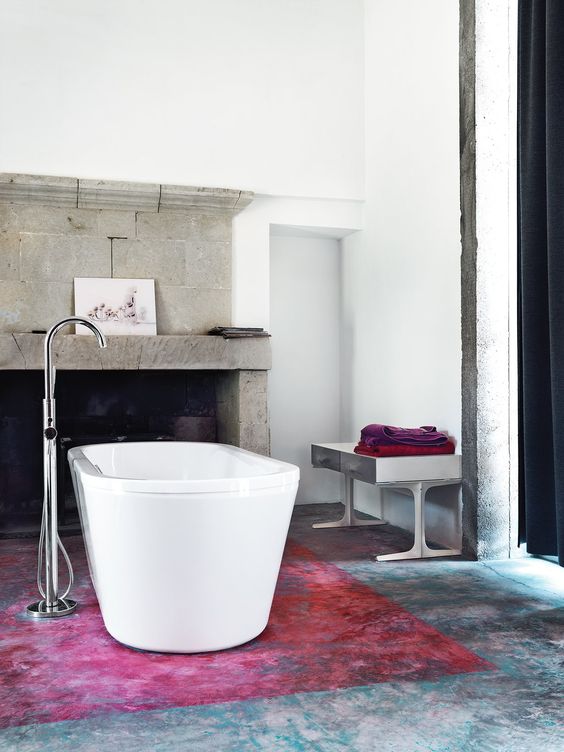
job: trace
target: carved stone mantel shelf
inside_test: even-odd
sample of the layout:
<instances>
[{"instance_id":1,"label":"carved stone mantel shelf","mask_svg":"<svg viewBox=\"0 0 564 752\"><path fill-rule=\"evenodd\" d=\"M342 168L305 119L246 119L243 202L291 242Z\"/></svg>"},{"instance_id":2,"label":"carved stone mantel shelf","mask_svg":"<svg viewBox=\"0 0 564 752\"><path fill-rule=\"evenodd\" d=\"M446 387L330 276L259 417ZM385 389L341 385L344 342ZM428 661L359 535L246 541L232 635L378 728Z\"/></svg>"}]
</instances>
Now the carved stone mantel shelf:
<instances>
[{"instance_id":1,"label":"carved stone mantel shelf","mask_svg":"<svg viewBox=\"0 0 564 752\"><path fill-rule=\"evenodd\" d=\"M253 192L233 189L171 185L154 183L143 183L124 181L94 180L64 177L4 173L0 173L0 203L33 204L73 208L132 210L148 212L184 212L191 210L207 212L224 211L239 212L252 201Z\"/></svg>"},{"instance_id":2,"label":"carved stone mantel shelf","mask_svg":"<svg viewBox=\"0 0 564 752\"><path fill-rule=\"evenodd\" d=\"M107 350L100 349L94 337L81 335L59 335L53 342L53 360L56 367L62 370L143 370L147 369L178 370L269 370L271 366L271 347L269 338L224 339L218 336L194 335L109 336ZM42 369L44 334L15 333L11 334L0 334L0 370Z\"/></svg>"}]
</instances>

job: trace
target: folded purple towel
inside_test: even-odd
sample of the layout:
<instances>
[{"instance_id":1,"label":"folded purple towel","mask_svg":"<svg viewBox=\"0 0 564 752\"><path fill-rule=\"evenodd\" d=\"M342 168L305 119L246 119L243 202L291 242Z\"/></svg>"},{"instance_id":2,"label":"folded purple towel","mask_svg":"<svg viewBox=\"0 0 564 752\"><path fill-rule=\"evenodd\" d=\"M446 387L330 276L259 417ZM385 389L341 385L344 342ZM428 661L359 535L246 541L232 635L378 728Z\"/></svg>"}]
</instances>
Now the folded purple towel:
<instances>
[{"instance_id":1,"label":"folded purple towel","mask_svg":"<svg viewBox=\"0 0 564 752\"><path fill-rule=\"evenodd\" d=\"M444 444L448 441L448 436L446 433L437 431L435 426L422 426L419 428L405 428L379 424L371 424L364 427L361 432L361 441L368 446L387 446L401 444L415 446L438 446Z\"/></svg>"}]
</instances>

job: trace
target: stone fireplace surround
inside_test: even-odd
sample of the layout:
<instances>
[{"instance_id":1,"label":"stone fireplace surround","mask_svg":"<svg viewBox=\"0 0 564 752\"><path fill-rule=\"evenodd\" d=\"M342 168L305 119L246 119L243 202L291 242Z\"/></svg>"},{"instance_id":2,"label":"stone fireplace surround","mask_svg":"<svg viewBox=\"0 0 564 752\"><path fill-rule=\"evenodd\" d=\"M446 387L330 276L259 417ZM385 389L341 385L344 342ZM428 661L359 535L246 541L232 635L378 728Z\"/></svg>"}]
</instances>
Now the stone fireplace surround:
<instances>
[{"instance_id":1,"label":"stone fireplace surround","mask_svg":"<svg viewBox=\"0 0 564 752\"><path fill-rule=\"evenodd\" d=\"M191 423L190 438L234 444L267 455L270 448L267 396L267 372L272 365L269 339L226 340L204 334L213 326L231 324L231 217L251 202L253 194L236 190L6 174L0 174L0 371L15 374L43 369L43 336L31 330L45 330L56 320L73 313L73 280L74 276L154 278L157 308L157 336L110 336L107 350L99 350L93 337L59 334L54 343L54 364L59 371L167 371L208 373L215 398L213 409L215 432L207 424L201 436L194 432L197 421ZM0 462L0 493L10 485L2 480L2 466ZM4 432L3 442L10 443L9 433Z\"/></svg>"}]
</instances>

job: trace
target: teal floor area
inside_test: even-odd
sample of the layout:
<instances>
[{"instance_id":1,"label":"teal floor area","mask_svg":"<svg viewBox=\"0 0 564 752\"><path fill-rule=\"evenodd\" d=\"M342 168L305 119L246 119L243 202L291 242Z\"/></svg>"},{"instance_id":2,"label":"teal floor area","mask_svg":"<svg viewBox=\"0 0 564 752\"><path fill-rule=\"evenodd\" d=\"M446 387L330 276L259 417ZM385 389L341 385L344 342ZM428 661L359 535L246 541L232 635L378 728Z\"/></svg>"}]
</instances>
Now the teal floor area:
<instances>
[{"instance_id":1,"label":"teal floor area","mask_svg":"<svg viewBox=\"0 0 564 752\"><path fill-rule=\"evenodd\" d=\"M404 548L410 537L390 526L369 528L312 530L311 523L339 516L338 505L309 505L296 508L290 532L291 538L313 550L318 557L331 562L492 663L498 670L444 677L436 681L399 681L326 692L302 693L283 697L145 712L107 714L85 720L23 726L0 731L0 750L96 752L107 750L126 752L186 751L191 752L303 751L336 752L564 752L564 570L551 562L528 557L508 561L470 562L459 558L376 563L375 554Z\"/></svg>"}]
</instances>

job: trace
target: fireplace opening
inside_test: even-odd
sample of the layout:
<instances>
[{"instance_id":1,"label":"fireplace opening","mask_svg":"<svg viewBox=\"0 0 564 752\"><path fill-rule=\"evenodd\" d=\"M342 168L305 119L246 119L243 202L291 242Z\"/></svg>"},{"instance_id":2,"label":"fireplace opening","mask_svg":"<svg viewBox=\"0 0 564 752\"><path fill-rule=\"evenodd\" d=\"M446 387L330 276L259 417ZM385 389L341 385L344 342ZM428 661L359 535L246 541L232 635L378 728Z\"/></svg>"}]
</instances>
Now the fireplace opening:
<instances>
[{"instance_id":1,"label":"fireplace opening","mask_svg":"<svg viewBox=\"0 0 564 752\"><path fill-rule=\"evenodd\" d=\"M59 514L62 532L78 532L79 522L66 456L67 449L81 444L111 441L180 440L213 442L218 440L216 387L219 372L190 370L104 371L73 371L57 371L56 380L56 397L59 450L58 458ZM44 395L43 373L39 371L13 371L0 371L0 537L38 536L41 519L43 489L42 402Z\"/></svg>"}]
</instances>

